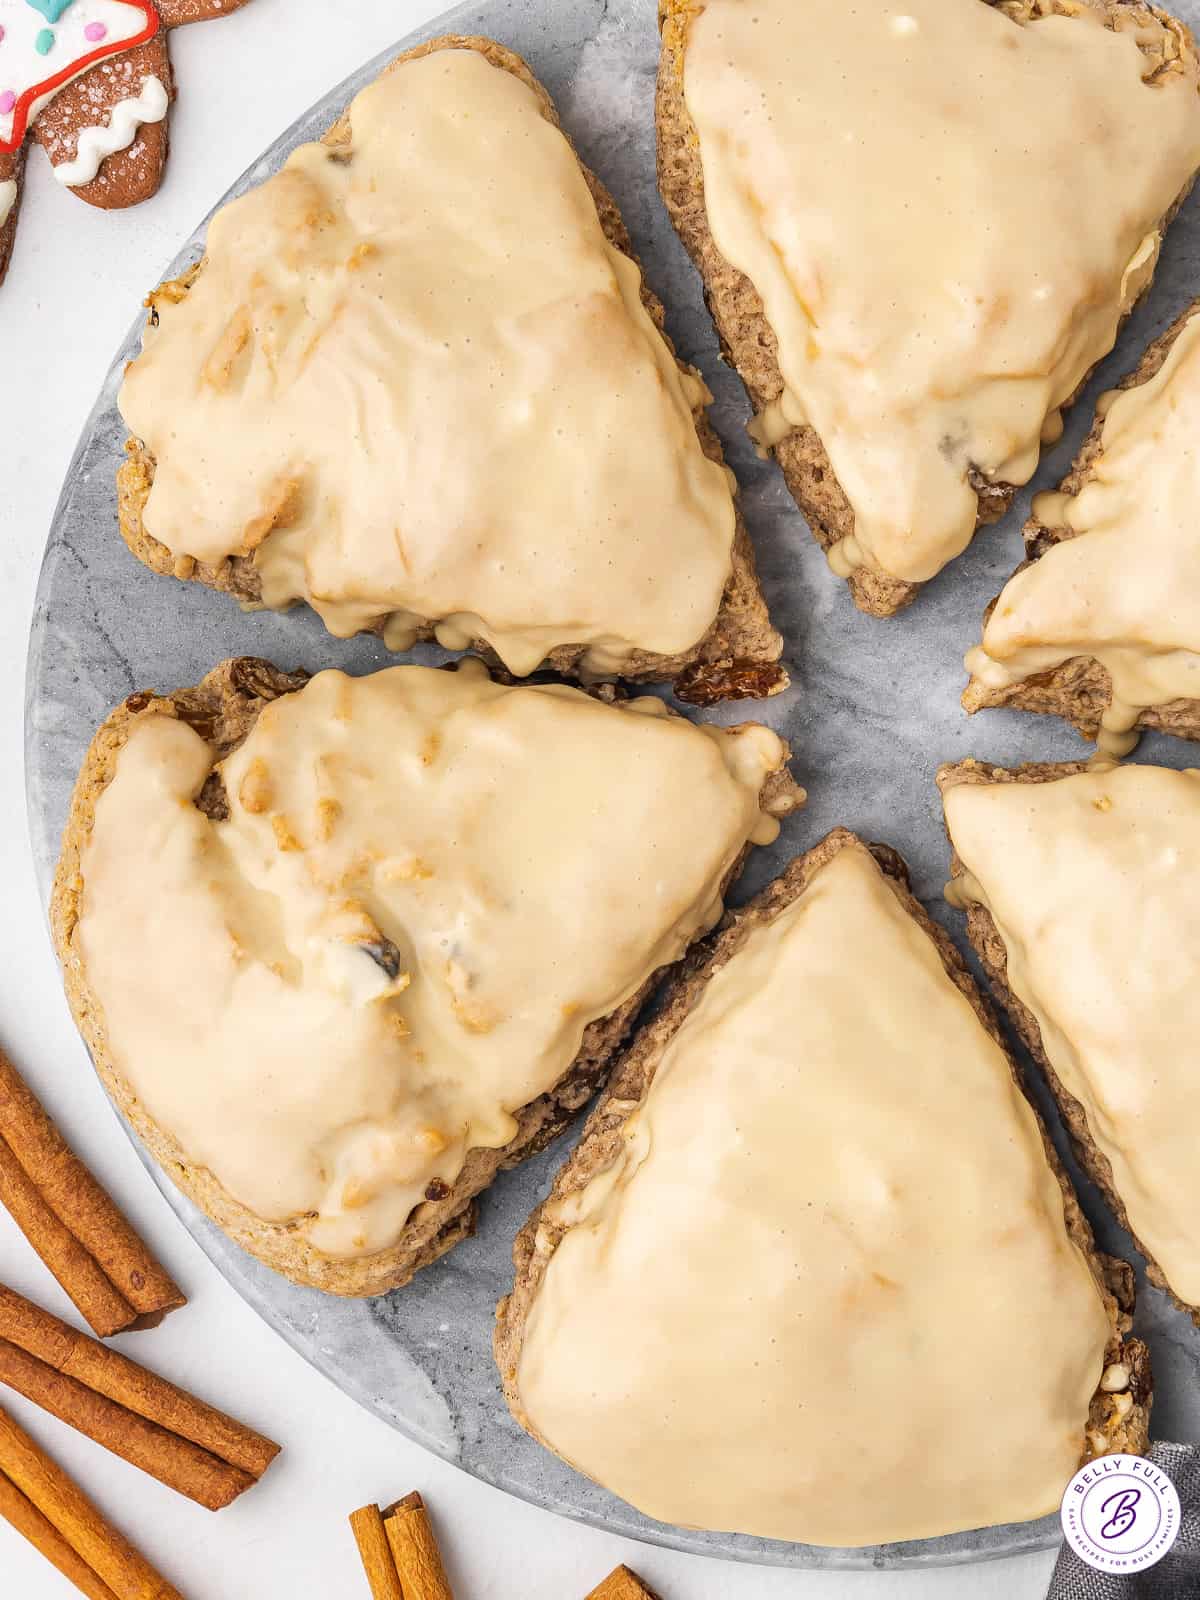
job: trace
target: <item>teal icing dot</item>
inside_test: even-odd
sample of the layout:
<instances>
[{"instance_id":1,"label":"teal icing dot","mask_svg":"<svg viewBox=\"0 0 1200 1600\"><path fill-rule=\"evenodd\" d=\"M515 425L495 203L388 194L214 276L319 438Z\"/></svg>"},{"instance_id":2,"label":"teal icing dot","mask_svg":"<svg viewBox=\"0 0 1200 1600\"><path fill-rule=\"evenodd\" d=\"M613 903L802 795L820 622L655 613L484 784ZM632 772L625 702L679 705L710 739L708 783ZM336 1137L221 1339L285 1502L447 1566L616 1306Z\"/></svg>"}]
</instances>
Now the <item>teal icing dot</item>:
<instances>
[{"instance_id":1,"label":"teal icing dot","mask_svg":"<svg viewBox=\"0 0 1200 1600\"><path fill-rule=\"evenodd\" d=\"M56 23L73 2L73 0L26 0L33 8L38 11L51 23Z\"/></svg>"},{"instance_id":2,"label":"teal icing dot","mask_svg":"<svg viewBox=\"0 0 1200 1600\"><path fill-rule=\"evenodd\" d=\"M36 51L43 56L48 55L55 43L55 35L52 29L44 28L38 32L34 42Z\"/></svg>"}]
</instances>

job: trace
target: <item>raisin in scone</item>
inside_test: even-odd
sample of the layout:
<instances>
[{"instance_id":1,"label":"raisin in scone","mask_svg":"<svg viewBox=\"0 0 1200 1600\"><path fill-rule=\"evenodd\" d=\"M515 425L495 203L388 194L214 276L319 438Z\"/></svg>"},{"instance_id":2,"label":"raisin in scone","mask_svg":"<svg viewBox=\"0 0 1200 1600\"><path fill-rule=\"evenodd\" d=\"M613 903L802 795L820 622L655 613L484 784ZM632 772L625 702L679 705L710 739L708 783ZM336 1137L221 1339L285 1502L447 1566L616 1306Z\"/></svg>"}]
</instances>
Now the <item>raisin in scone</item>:
<instances>
[{"instance_id":1,"label":"raisin in scone","mask_svg":"<svg viewBox=\"0 0 1200 1600\"><path fill-rule=\"evenodd\" d=\"M263 662L232 660L191 690L130 696L97 732L77 783L55 883L51 919L73 1011L108 1089L170 1177L242 1246L288 1277L341 1295L379 1294L401 1283L472 1230L473 1198L502 1169L541 1147L589 1097L658 975L720 916L722 894L754 839L767 841L802 797L786 770L786 746L762 725L700 729L649 697L623 702L560 684L495 683L477 660L455 672L405 665L355 680L337 671L286 676Z\"/></svg>"},{"instance_id":2,"label":"raisin in scone","mask_svg":"<svg viewBox=\"0 0 1200 1600\"><path fill-rule=\"evenodd\" d=\"M995 521L1036 467L1041 442L1061 432L1061 412L1112 345L1122 319L1151 280L1164 230L1200 165L1200 69L1189 30L1161 9L1133 0L917 0L900 8L875 0L853 6L780 0L663 0L663 43L657 102L660 186L678 232L699 268L724 347L745 383L756 413L752 434L776 459L814 534L862 610L890 616L967 545L980 524Z\"/></svg>"}]
</instances>

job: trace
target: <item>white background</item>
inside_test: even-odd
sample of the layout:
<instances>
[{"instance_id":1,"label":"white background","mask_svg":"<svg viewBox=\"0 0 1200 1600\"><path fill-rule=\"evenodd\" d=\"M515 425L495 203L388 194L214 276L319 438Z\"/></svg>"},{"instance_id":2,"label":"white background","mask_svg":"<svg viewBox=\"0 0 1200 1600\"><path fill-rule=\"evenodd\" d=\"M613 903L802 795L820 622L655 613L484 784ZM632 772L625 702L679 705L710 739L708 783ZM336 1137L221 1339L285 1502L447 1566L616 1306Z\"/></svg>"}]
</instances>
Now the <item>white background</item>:
<instances>
[{"instance_id":1,"label":"white background","mask_svg":"<svg viewBox=\"0 0 1200 1600\"><path fill-rule=\"evenodd\" d=\"M437 0L254 0L233 18L181 31L172 41L180 98L173 115L171 160L163 193L134 211L107 214L89 209L55 184L39 151L32 154L14 261L0 297L0 1036L72 1140L185 1288L191 1303L156 1331L118 1341L132 1354L284 1443L284 1453L261 1485L215 1519L13 1396L3 1400L190 1600L275 1600L368 1595L345 1519L359 1503L391 1500L418 1486L433 1509L459 1600L580 1600L618 1561L627 1561L669 1600L843 1600L1042 1600L1051 1556L918 1575L797 1573L719 1563L632 1545L512 1501L419 1450L341 1395L270 1332L215 1272L170 1213L119 1130L66 1013L28 854L22 783L22 700L27 630L41 552L64 472L105 370L141 299L194 224L268 143L331 85L440 9ZM52 1600L75 1591L0 1522L1 1600ZM63 1296L6 1217L0 1214L0 1278L60 1313L72 1314Z\"/></svg>"}]
</instances>

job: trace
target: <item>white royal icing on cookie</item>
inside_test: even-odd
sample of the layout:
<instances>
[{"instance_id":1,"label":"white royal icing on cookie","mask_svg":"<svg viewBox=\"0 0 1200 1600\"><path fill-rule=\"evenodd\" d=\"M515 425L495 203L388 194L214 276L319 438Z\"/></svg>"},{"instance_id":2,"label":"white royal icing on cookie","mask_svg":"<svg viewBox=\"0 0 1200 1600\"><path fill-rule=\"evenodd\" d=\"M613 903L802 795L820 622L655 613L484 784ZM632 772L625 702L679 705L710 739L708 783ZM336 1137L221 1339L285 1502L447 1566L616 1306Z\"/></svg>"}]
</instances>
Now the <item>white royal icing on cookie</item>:
<instances>
[{"instance_id":1,"label":"white royal icing on cookie","mask_svg":"<svg viewBox=\"0 0 1200 1600\"><path fill-rule=\"evenodd\" d=\"M0 105L7 103L7 110L0 110L0 143L11 143L15 116L15 105L29 89L49 80L76 63L71 79L87 69L87 59L101 50L110 56L148 29L145 7L122 0L72 0L54 24L29 0L0 0ZM30 109L29 124L65 84L36 98ZM53 35L53 44L44 54L37 49L38 37L48 32ZM87 28L104 29L102 38L88 38Z\"/></svg>"},{"instance_id":2,"label":"white royal icing on cookie","mask_svg":"<svg viewBox=\"0 0 1200 1600\"><path fill-rule=\"evenodd\" d=\"M162 121L168 111L169 99L165 86L156 75L145 78L139 96L122 99L112 108L106 125L87 127L79 131L76 158L53 166L55 177L65 186L74 187L92 182L105 159L130 145L143 125Z\"/></svg>"},{"instance_id":3,"label":"white royal icing on cookie","mask_svg":"<svg viewBox=\"0 0 1200 1600\"><path fill-rule=\"evenodd\" d=\"M0 228L2 228L11 212L17 197L17 184L14 179L0 181Z\"/></svg>"}]
</instances>

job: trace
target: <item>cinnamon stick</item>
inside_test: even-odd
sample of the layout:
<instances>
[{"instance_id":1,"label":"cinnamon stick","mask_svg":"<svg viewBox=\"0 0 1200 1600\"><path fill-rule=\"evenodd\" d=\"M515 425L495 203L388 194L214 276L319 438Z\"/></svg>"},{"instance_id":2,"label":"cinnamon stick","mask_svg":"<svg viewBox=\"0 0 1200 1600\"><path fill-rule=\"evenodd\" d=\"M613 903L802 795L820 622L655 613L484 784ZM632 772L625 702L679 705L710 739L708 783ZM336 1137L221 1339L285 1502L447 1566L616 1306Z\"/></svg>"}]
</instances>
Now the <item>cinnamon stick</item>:
<instances>
[{"instance_id":1,"label":"cinnamon stick","mask_svg":"<svg viewBox=\"0 0 1200 1600\"><path fill-rule=\"evenodd\" d=\"M405 1600L380 1511L374 1504L360 1508L351 1514L349 1519L370 1588L372 1600Z\"/></svg>"},{"instance_id":2,"label":"cinnamon stick","mask_svg":"<svg viewBox=\"0 0 1200 1600\"><path fill-rule=\"evenodd\" d=\"M623 1564L611 1572L584 1600L658 1600L657 1596L650 1590L634 1572Z\"/></svg>"},{"instance_id":3,"label":"cinnamon stick","mask_svg":"<svg viewBox=\"0 0 1200 1600\"><path fill-rule=\"evenodd\" d=\"M71 1232L49 1208L36 1186L21 1167L4 1139L0 1135L0 1202L13 1218L39 1256L92 1327L103 1337L125 1328L137 1320L137 1314Z\"/></svg>"},{"instance_id":4,"label":"cinnamon stick","mask_svg":"<svg viewBox=\"0 0 1200 1600\"><path fill-rule=\"evenodd\" d=\"M151 1475L210 1509L221 1509L253 1484L279 1452L276 1444L117 1352L68 1325L0 1283L0 1380Z\"/></svg>"},{"instance_id":5,"label":"cinnamon stick","mask_svg":"<svg viewBox=\"0 0 1200 1600\"><path fill-rule=\"evenodd\" d=\"M57 1532L61 1540L92 1570L117 1600L183 1600L179 1594L104 1517L75 1484L10 1416L0 1409L0 1473Z\"/></svg>"},{"instance_id":6,"label":"cinnamon stick","mask_svg":"<svg viewBox=\"0 0 1200 1600\"><path fill-rule=\"evenodd\" d=\"M125 1327L153 1326L167 1311L186 1303L181 1293L82 1162L74 1155L44 1108L26 1085L5 1053L0 1049L0 1140L11 1160L5 1161L2 1200L94 1331L102 1338ZM96 1269L94 1273L71 1248L64 1234L71 1236ZM111 1293L98 1283L96 1273L108 1282Z\"/></svg>"},{"instance_id":7,"label":"cinnamon stick","mask_svg":"<svg viewBox=\"0 0 1200 1600\"><path fill-rule=\"evenodd\" d=\"M382 1512L384 1527L400 1581L404 1600L453 1600L453 1594L443 1564L439 1548L421 1495L414 1491Z\"/></svg>"},{"instance_id":8,"label":"cinnamon stick","mask_svg":"<svg viewBox=\"0 0 1200 1600\"><path fill-rule=\"evenodd\" d=\"M81 1592L91 1600L115 1600L113 1592L66 1541L54 1526L8 1478L0 1472L0 1516L6 1520Z\"/></svg>"}]
</instances>

